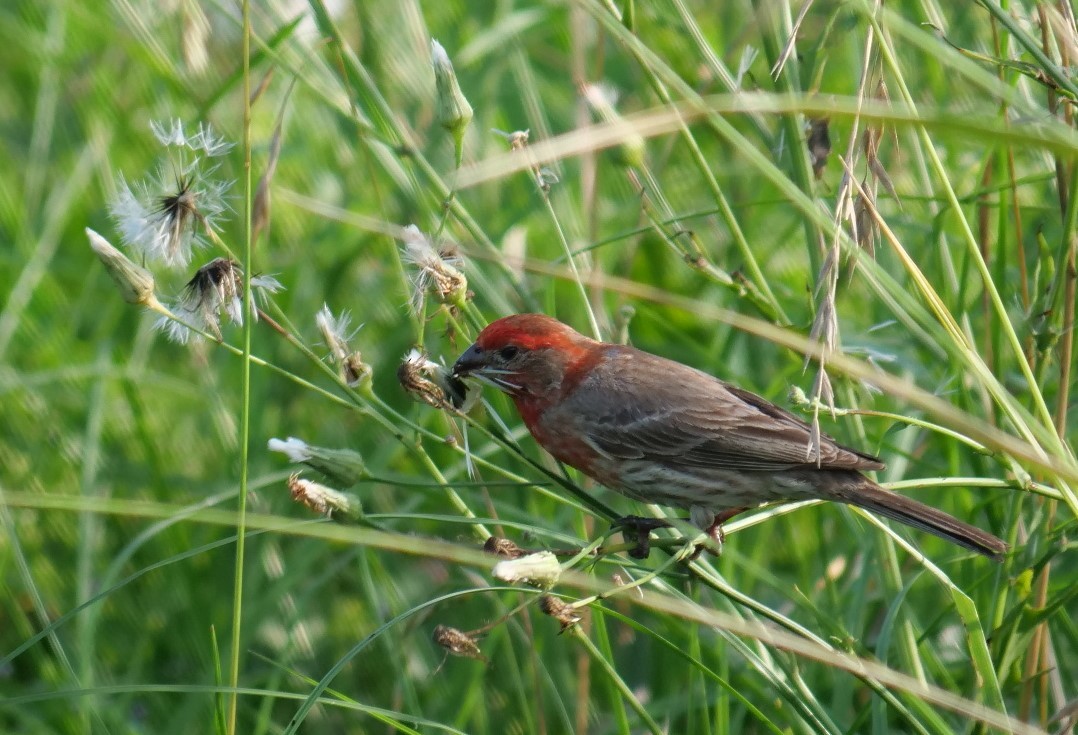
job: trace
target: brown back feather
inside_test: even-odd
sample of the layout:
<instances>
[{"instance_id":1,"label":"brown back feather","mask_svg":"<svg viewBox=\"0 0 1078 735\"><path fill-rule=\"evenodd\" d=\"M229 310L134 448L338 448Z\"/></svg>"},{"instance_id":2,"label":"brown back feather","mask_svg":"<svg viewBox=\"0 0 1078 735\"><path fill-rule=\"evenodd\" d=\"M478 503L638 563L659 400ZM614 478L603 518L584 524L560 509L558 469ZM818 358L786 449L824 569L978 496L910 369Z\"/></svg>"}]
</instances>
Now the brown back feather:
<instances>
[{"instance_id":1,"label":"brown back feather","mask_svg":"<svg viewBox=\"0 0 1078 735\"><path fill-rule=\"evenodd\" d=\"M588 435L598 449L612 457L661 461L675 460L682 465L748 471L772 471L816 467L815 458L808 454L811 429L804 421L761 397L682 364L626 346L610 345L603 347L603 359L564 398L564 407L588 418ZM876 457L842 446L827 435L820 436L820 467L826 469L874 470L885 467Z\"/></svg>"}]
</instances>

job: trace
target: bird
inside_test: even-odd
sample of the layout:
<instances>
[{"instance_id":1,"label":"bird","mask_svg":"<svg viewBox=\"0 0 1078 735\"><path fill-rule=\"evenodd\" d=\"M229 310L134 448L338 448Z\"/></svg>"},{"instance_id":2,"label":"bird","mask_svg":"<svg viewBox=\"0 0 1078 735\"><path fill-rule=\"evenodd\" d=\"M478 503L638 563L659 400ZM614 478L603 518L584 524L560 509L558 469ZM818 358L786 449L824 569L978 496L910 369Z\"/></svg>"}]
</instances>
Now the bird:
<instances>
[{"instance_id":1,"label":"bird","mask_svg":"<svg viewBox=\"0 0 1078 735\"><path fill-rule=\"evenodd\" d=\"M535 441L558 460L611 489L636 500L689 510L689 521L721 542L722 524L742 512L764 504L818 499L856 506L932 534L997 561L1002 559L1009 547L1001 539L933 507L882 487L863 473L886 468L878 457L839 444L828 435L819 436L818 451L809 452L812 430L806 422L763 397L687 365L626 345L599 342L548 315L526 313L506 316L488 324L454 364L451 373L457 379L473 378L507 393ZM646 557L648 532L665 523L629 516L622 525L636 528L642 542L633 555Z\"/></svg>"}]
</instances>

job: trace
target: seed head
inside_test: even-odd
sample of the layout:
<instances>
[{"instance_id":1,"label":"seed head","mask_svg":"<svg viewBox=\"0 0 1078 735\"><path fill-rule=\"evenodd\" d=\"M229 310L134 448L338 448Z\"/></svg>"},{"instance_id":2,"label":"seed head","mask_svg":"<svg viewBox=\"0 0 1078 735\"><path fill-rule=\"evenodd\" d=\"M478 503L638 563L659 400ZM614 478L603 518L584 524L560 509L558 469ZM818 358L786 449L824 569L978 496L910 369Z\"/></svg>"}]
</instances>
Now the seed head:
<instances>
[{"instance_id":1,"label":"seed head","mask_svg":"<svg viewBox=\"0 0 1078 735\"><path fill-rule=\"evenodd\" d=\"M110 206L110 211L125 245L147 260L161 262L172 267L184 267L189 263L194 249L207 246L201 229L215 230L227 208L223 196L231 184L210 179L194 165L177 174L172 174L167 166L160 168L154 178L130 186L121 174L118 184L118 192Z\"/></svg>"},{"instance_id":2,"label":"seed head","mask_svg":"<svg viewBox=\"0 0 1078 735\"><path fill-rule=\"evenodd\" d=\"M398 379L402 387L415 399L436 408L447 409L451 407L467 412L478 398L479 386L466 384L463 380L454 376L449 368L432 361L421 351L412 349L398 368Z\"/></svg>"},{"instance_id":3,"label":"seed head","mask_svg":"<svg viewBox=\"0 0 1078 735\"><path fill-rule=\"evenodd\" d=\"M437 250L429 239L415 224L405 227L402 231L401 238L403 242L402 260L415 268L411 278L413 287L412 302L417 312L421 309L424 296L429 292L441 303L457 304L467 296L467 279L461 271L464 263L455 246L450 243L443 243Z\"/></svg>"},{"instance_id":4,"label":"seed head","mask_svg":"<svg viewBox=\"0 0 1078 735\"><path fill-rule=\"evenodd\" d=\"M355 522L362 517L362 507L358 499L353 494L343 493L323 485L302 478L297 474L293 474L288 481L288 486L293 500L302 504L312 511L343 523Z\"/></svg>"},{"instance_id":5,"label":"seed head","mask_svg":"<svg viewBox=\"0 0 1078 735\"><path fill-rule=\"evenodd\" d=\"M350 387L357 387L371 379L372 368L363 362L361 353L350 348L349 343L359 328L349 331L350 315L346 312L342 312L339 317L334 317L328 306L324 304L322 308L316 315L316 323L330 351L332 359L337 365L342 377Z\"/></svg>"},{"instance_id":6,"label":"seed head","mask_svg":"<svg viewBox=\"0 0 1078 735\"><path fill-rule=\"evenodd\" d=\"M188 136L181 121L174 120L167 123L153 122L150 126L155 137L168 151L167 161L161 164L154 175L131 186L121 174L116 193L110 205L110 211L125 245L146 260L162 262L172 267L184 267L190 262L193 249L206 246L205 233L215 231L228 208L224 198L231 183L215 179L216 165L207 165L206 160L226 153L232 146L214 133L208 125L200 124L196 133Z\"/></svg>"},{"instance_id":7,"label":"seed head","mask_svg":"<svg viewBox=\"0 0 1078 735\"><path fill-rule=\"evenodd\" d=\"M566 630L580 622L581 618L575 613L575 609L559 598L549 595L543 595L539 600L539 605L540 609L543 613L556 619L561 625L561 632L565 632Z\"/></svg>"},{"instance_id":8,"label":"seed head","mask_svg":"<svg viewBox=\"0 0 1078 735\"><path fill-rule=\"evenodd\" d=\"M522 549L512 541L506 538L492 536L487 538L483 547L484 551L509 559L515 559L527 555L526 551Z\"/></svg>"},{"instance_id":9,"label":"seed head","mask_svg":"<svg viewBox=\"0 0 1078 735\"><path fill-rule=\"evenodd\" d=\"M175 319L164 317L155 324L156 328L165 332L172 341L185 345L190 338L191 326L202 332L208 332L218 340L222 339L220 323L222 313L227 315L231 321L239 325L243 324L243 271L237 263L227 258L216 258L200 268L186 285L182 294L172 309ZM274 277L262 275L250 279L255 296L279 292L283 287ZM257 319L257 310L252 300L252 316Z\"/></svg>"},{"instance_id":10,"label":"seed head","mask_svg":"<svg viewBox=\"0 0 1078 735\"><path fill-rule=\"evenodd\" d=\"M432 640L450 654L463 657L485 660L481 653L477 642L473 636L456 628L440 624L435 627L432 634Z\"/></svg>"}]
</instances>

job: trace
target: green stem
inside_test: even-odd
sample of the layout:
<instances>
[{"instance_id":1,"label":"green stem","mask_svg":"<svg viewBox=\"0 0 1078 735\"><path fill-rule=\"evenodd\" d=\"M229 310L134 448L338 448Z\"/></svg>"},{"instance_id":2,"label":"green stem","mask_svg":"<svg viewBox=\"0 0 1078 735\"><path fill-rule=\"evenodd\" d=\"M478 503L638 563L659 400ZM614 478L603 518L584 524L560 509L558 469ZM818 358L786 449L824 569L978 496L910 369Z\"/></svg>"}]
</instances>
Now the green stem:
<instances>
[{"instance_id":1,"label":"green stem","mask_svg":"<svg viewBox=\"0 0 1078 735\"><path fill-rule=\"evenodd\" d=\"M602 339L600 329L577 265L571 248L565 235L559 219L547 192L543 191L543 199L551 218L557 234L565 252L568 263L579 291L583 305L587 312L591 329L595 339Z\"/></svg>"},{"instance_id":2,"label":"green stem","mask_svg":"<svg viewBox=\"0 0 1078 735\"><path fill-rule=\"evenodd\" d=\"M240 472L231 638L229 670L229 685L233 692L230 698L226 731L231 735L237 733L238 683L239 677L245 548L247 513L247 503L251 401L251 338L253 325L251 283L252 261L251 219L252 215L251 142L251 102L250 47L251 28L249 0L242 0L243 27L242 40L243 70L243 137L244 159L244 211L243 230L244 234L243 287L244 313L249 316L244 321L241 375L242 411L240 423Z\"/></svg>"},{"instance_id":3,"label":"green stem","mask_svg":"<svg viewBox=\"0 0 1078 735\"><path fill-rule=\"evenodd\" d=\"M618 673L611 662L605 657L581 629L580 626L573 626L570 630L570 634L578 640L592 658L606 674L609 679L631 708L635 711L649 731L656 735L663 735L664 731L651 716L637 698L630 688Z\"/></svg>"}]
</instances>

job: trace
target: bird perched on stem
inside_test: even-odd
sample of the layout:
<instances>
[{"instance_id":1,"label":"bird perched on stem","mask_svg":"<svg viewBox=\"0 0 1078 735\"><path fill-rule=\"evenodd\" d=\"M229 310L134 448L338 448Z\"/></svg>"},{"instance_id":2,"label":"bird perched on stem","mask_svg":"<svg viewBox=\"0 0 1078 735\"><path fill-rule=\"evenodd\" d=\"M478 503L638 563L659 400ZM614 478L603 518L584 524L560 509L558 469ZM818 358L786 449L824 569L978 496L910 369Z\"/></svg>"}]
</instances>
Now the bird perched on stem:
<instances>
[{"instance_id":1,"label":"bird perched on stem","mask_svg":"<svg viewBox=\"0 0 1078 735\"><path fill-rule=\"evenodd\" d=\"M882 487L861 473L885 468L876 457L843 446L826 436L820 438L818 458L809 454L811 429L804 421L759 396L680 363L627 346L593 341L550 316L519 313L490 323L457 361L452 372L457 377L473 377L496 387L509 395L534 439L553 456L608 487L637 500L688 509L694 525L721 539L721 524L742 511L769 502L819 499L852 504L917 528L994 559L1000 559L1008 548L1002 540L936 509ZM636 518L643 542L656 523Z\"/></svg>"}]
</instances>

